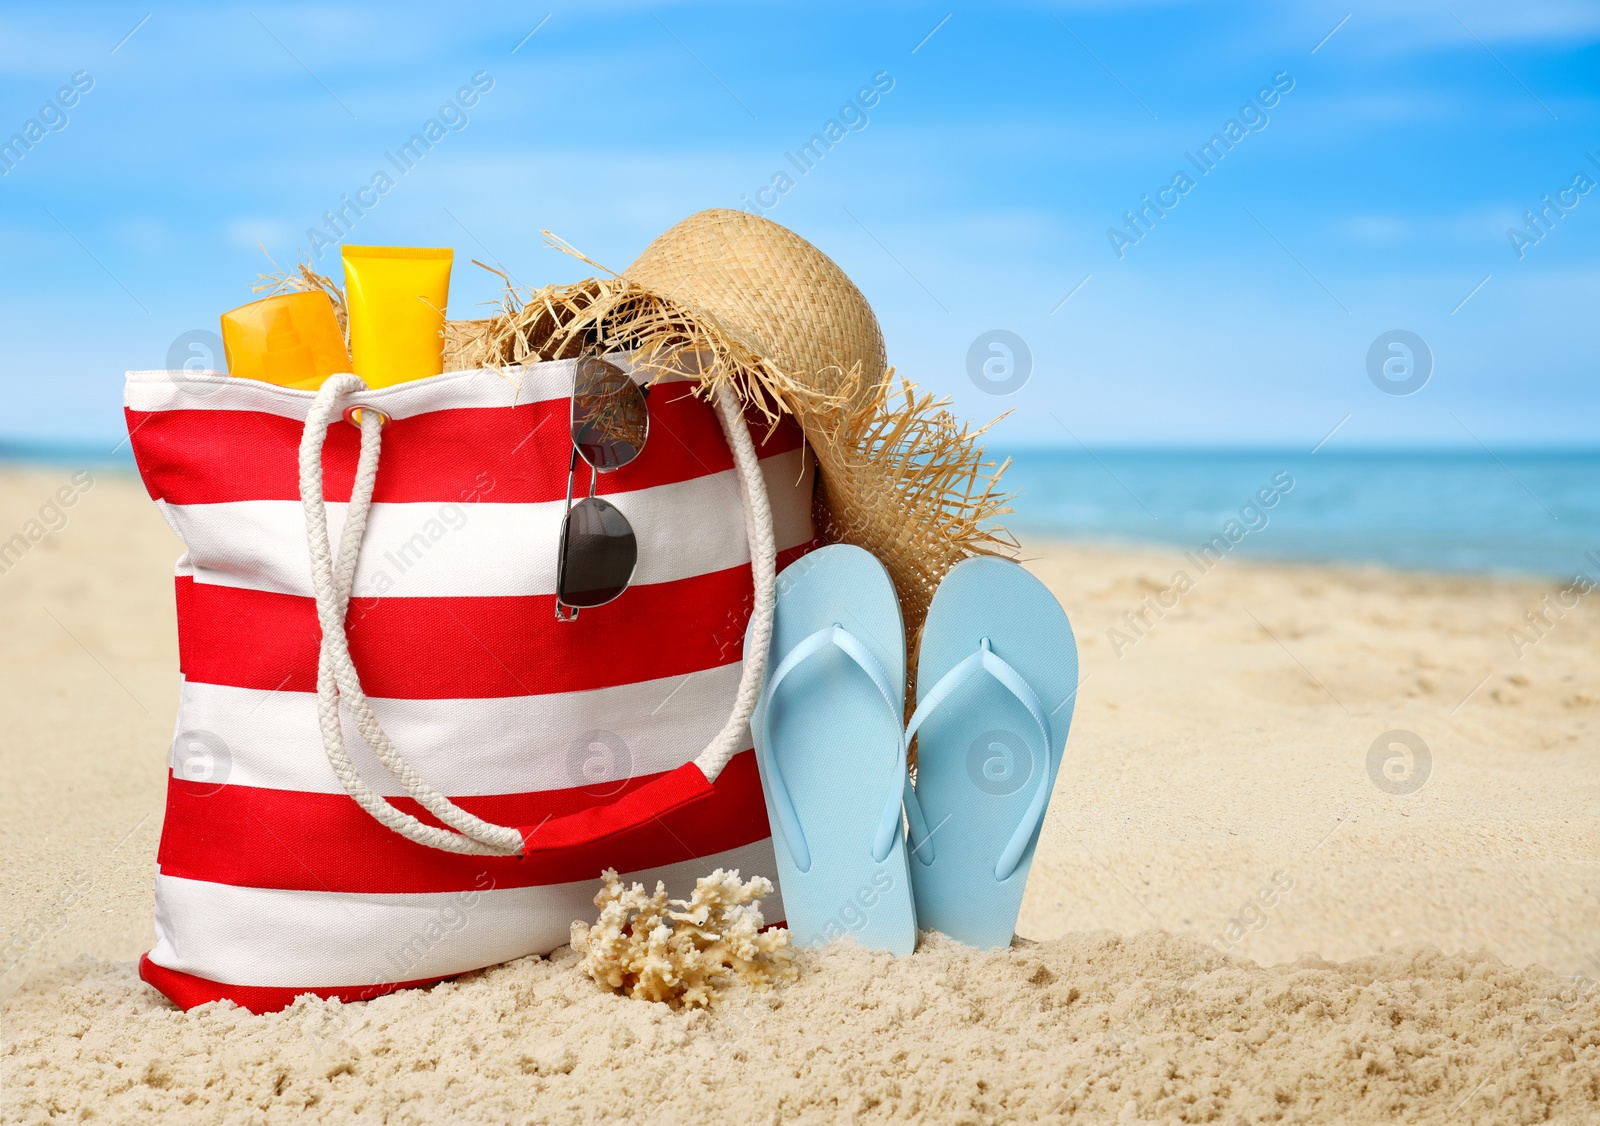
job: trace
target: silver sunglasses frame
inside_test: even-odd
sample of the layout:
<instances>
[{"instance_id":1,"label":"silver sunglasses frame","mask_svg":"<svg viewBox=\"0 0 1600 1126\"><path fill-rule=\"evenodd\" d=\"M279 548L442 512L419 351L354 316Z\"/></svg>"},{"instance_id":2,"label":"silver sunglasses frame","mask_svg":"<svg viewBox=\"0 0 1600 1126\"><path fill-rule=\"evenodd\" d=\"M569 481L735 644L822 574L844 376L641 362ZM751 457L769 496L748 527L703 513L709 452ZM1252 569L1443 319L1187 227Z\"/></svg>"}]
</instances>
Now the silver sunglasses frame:
<instances>
[{"instance_id":1,"label":"silver sunglasses frame","mask_svg":"<svg viewBox=\"0 0 1600 1126\"><path fill-rule=\"evenodd\" d=\"M650 428L650 416L648 408L648 387L637 384L621 369L591 352L580 357L574 369L573 392L569 404L569 421L568 434L572 447L567 483L565 508L560 530L558 549L555 602L555 618L562 622L575 622L581 609L606 605L620 597L630 587L638 566L637 553L627 579L610 599L582 607L570 605L562 601L562 589L567 563L569 526L575 507L573 503L574 482L578 461L582 460L592 470L588 496L579 500L578 507L591 502L615 513L632 533L633 529L625 514L612 503L596 495L599 474L613 472L633 463L643 451L648 440ZM577 438L578 383L582 367L585 363L595 363L610 368L633 385L645 407L643 414L644 432L637 446L636 456L621 464L602 467L589 460Z\"/></svg>"}]
</instances>

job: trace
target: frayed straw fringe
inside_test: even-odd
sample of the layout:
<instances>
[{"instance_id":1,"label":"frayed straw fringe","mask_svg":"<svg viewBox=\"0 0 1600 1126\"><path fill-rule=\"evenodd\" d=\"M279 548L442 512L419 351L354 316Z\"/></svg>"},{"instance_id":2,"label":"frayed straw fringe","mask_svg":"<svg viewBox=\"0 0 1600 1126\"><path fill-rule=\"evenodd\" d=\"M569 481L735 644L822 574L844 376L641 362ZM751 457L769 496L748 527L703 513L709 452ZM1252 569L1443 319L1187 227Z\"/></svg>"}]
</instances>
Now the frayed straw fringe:
<instances>
[{"instance_id":1,"label":"frayed straw fringe","mask_svg":"<svg viewBox=\"0 0 1600 1126\"><path fill-rule=\"evenodd\" d=\"M1016 558L1019 546L1006 530L990 523L1012 511L999 486L1010 459L999 465L986 461L978 440L989 428L959 424L947 408L950 400L917 393L916 385L902 379L891 397L892 367L869 403L859 409L797 413L820 466L820 482L814 506L814 524L822 542L852 543L868 550L887 566L900 597L908 644L908 672L914 676L921 629L934 593L948 570L963 559L977 554Z\"/></svg>"},{"instance_id":2,"label":"frayed straw fringe","mask_svg":"<svg viewBox=\"0 0 1600 1126\"><path fill-rule=\"evenodd\" d=\"M813 513L816 533L823 543L851 543L872 552L887 568L900 596L908 644L908 673L913 671L920 632L932 595L949 568L973 555L1017 556L1016 539L992 522L1012 511L999 483L1009 463L986 461L979 439L993 423L974 428L958 421L949 411L950 400L923 393L889 369L869 390L860 367L826 373L832 393L815 390L806 373L782 372L713 315L685 307L616 275L534 290L520 289L506 280L499 313L483 319L446 321L444 371L491 369L575 357L587 350L635 353L633 362L653 371L655 379L683 376L697 381L703 397L726 385L773 425L786 413L798 421L821 471ZM332 280L302 264L297 271L263 275L258 290L321 289L329 294L345 326L344 295ZM551 236L552 245L601 268Z\"/></svg>"}]
</instances>

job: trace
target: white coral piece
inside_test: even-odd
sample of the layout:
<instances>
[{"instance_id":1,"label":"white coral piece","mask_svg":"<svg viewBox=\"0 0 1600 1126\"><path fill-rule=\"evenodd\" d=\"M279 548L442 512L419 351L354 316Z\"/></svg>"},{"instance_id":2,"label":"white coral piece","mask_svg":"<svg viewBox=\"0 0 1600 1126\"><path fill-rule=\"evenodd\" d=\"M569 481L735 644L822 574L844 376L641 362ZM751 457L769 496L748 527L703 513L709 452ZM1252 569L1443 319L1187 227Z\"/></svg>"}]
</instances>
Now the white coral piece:
<instances>
[{"instance_id":1,"label":"white coral piece","mask_svg":"<svg viewBox=\"0 0 1600 1126\"><path fill-rule=\"evenodd\" d=\"M593 901L600 911L596 924L571 923L571 944L582 956L579 969L605 987L629 997L691 1007L710 1007L731 972L752 987L761 988L795 977L787 930L764 932L760 900L774 891L771 881L759 876L742 883L738 870L719 870L699 879L689 900L669 900L661 882L650 896L638 882L626 888L613 868L602 872L603 886Z\"/></svg>"}]
</instances>

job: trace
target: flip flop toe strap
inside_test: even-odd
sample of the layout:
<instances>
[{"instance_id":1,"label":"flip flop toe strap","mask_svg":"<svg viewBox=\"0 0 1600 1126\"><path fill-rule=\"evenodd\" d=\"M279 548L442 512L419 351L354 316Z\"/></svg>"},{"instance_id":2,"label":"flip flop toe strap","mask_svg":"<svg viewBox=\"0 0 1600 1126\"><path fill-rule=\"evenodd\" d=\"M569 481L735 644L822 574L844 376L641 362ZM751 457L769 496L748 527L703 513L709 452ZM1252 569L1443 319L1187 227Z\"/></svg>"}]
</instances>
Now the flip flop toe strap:
<instances>
[{"instance_id":1,"label":"flip flop toe strap","mask_svg":"<svg viewBox=\"0 0 1600 1126\"><path fill-rule=\"evenodd\" d=\"M757 744L779 829L798 870L808 872L811 866L810 851L781 768L772 753L770 728L772 703L779 686L795 668L830 646L846 654L873 682L899 729L900 703L881 665L859 639L837 624L818 630L795 645L779 663L768 681L760 713L761 738ZM901 825L902 796L910 792L907 774L907 737L901 732L897 771L874 835L872 858L881 863L889 854Z\"/></svg>"},{"instance_id":2,"label":"flip flop toe strap","mask_svg":"<svg viewBox=\"0 0 1600 1126\"><path fill-rule=\"evenodd\" d=\"M987 637L981 639L980 649L961 661L935 683L917 707L905 732L905 744L909 743L924 721L973 675L984 670L1023 705L1032 718L1042 739L1042 770L1029 805L996 862L995 879L1004 881L1014 872L1029 842L1042 820L1049 797L1053 775L1050 760L1054 743L1049 720L1036 694L1023 676L1010 664L993 652ZM911 840L911 851L924 866L933 864L936 853L922 810L908 784L905 802Z\"/></svg>"}]
</instances>

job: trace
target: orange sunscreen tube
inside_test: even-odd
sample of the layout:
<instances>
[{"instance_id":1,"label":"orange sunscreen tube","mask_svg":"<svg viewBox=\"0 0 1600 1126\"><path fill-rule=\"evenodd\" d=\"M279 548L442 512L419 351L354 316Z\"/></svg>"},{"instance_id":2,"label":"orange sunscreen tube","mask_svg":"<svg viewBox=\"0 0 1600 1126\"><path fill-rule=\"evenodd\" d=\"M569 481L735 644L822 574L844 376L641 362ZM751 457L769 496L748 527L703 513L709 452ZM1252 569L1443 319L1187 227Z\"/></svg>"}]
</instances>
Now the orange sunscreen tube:
<instances>
[{"instance_id":1,"label":"orange sunscreen tube","mask_svg":"<svg viewBox=\"0 0 1600 1126\"><path fill-rule=\"evenodd\" d=\"M358 246L345 245L342 249L353 372L374 388L441 374L443 367L443 332L453 249Z\"/></svg>"},{"instance_id":2,"label":"orange sunscreen tube","mask_svg":"<svg viewBox=\"0 0 1600 1126\"><path fill-rule=\"evenodd\" d=\"M270 297L231 310L221 316L221 332L229 375L315 391L330 374L352 371L350 358L331 298L320 291L298 291Z\"/></svg>"}]
</instances>

